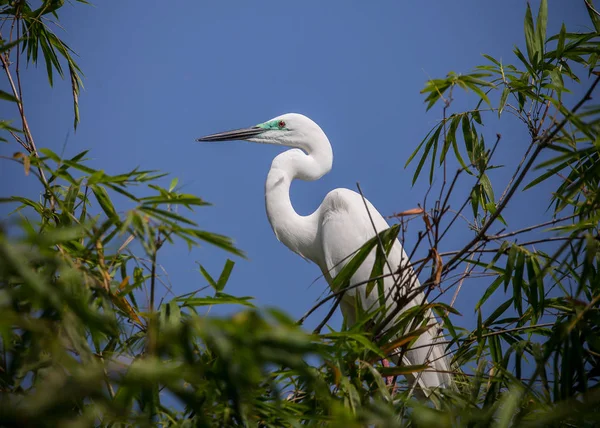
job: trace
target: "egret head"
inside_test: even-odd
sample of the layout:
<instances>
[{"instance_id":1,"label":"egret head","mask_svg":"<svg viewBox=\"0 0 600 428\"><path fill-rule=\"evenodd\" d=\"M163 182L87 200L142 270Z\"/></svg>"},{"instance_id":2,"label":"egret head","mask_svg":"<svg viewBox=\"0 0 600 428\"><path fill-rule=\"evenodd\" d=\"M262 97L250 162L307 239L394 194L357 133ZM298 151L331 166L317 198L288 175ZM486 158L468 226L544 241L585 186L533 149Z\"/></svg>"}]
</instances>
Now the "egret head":
<instances>
[{"instance_id":1,"label":"egret head","mask_svg":"<svg viewBox=\"0 0 600 428\"><path fill-rule=\"evenodd\" d=\"M195 140L200 142L219 141L242 140L259 143L280 145L299 148L306 150L312 144L320 138L326 138L324 133L318 125L306 116L295 113L289 113L274 118L252 127L223 132L206 136Z\"/></svg>"}]
</instances>

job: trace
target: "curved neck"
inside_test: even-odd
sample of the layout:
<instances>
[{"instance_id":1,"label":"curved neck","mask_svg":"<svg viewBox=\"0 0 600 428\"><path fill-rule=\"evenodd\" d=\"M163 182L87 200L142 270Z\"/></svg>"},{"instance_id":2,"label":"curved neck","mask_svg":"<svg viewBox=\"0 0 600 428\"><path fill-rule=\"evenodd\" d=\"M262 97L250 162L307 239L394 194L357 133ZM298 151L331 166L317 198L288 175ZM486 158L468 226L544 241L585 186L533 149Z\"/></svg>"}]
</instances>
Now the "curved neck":
<instances>
[{"instance_id":1,"label":"curved neck","mask_svg":"<svg viewBox=\"0 0 600 428\"><path fill-rule=\"evenodd\" d=\"M323 135L324 140L317 145L302 148L307 152L297 149L291 149L277 156L273 161L265 185L266 210L269 221L276 236L286 246L296 253L315 262L320 258L321 249L316 239L319 227L318 214L319 209L307 216L300 216L293 208L289 194L291 182L296 178L308 181L317 180L331 170L333 157L331 147L327 138Z\"/></svg>"}]
</instances>

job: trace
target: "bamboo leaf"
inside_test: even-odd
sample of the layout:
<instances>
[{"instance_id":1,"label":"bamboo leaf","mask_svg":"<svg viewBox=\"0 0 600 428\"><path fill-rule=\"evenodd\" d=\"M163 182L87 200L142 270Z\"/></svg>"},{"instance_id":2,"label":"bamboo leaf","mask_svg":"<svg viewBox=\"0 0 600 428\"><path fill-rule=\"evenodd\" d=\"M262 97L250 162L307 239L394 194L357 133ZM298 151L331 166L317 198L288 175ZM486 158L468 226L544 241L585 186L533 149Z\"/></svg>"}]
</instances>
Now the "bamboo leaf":
<instances>
[{"instance_id":1,"label":"bamboo leaf","mask_svg":"<svg viewBox=\"0 0 600 428\"><path fill-rule=\"evenodd\" d=\"M172 192L176 187L178 183L178 178L173 178L169 186L169 191Z\"/></svg>"},{"instance_id":2,"label":"bamboo leaf","mask_svg":"<svg viewBox=\"0 0 600 428\"><path fill-rule=\"evenodd\" d=\"M485 58L499 67L501 66L501 63L489 55L485 54L482 54Z\"/></svg>"},{"instance_id":3,"label":"bamboo leaf","mask_svg":"<svg viewBox=\"0 0 600 428\"><path fill-rule=\"evenodd\" d=\"M518 311L519 315L522 315L522 296L521 292L523 287L523 278L525 262L525 251L519 251L517 255L514 273L512 284L513 284L513 296L515 308Z\"/></svg>"},{"instance_id":4,"label":"bamboo leaf","mask_svg":"<svg viewBox=\"0 0 600 428\"><path fill-rule=\"evenodd\" d=\"M522 388L516 386L503 394L498 406L497 417L493 426L495 428L508 428L515 425L513 423L517 413L520 408L523 394Z\"/></svg>"},{"instance_id":5,"label":"bamboo leaf","mask_svg":"<svg viewBox=\"0 0 600 428\"><path fill-rule=\"evenodd\" d=\"M492 314L481 324L484 326L488 326L492 325L495 320L499 317L513 304L514 298L510 298L502 304L496 308Z\"/></svg>"},{"instance_id":6,"label":"bamboo leaf","mask_svg":"<svg viewBox=\"0 0 600 428\"><path fill-rule=\"evenodd\" d=\"M181 228L180 231L176 231L175 233L182 237L189 235L227 251L237 255L241 257L245 257L244 252L238 249L234 246L232 241L229 237L218 234L200 230L197 229Z\"/></svg>"},{"instance_id":7,"label":"bamboo leaf","mask_svg":"<svg viewBox=\"0 0 600 428\"><path fill-rule=\"evenodd\" d=\"M0 53L3 53L9 51L14 47L26 40L23 38L19 39L18 39L11 42L5 43L0 42Z\"/></svg>"},{"instance_id":8,"label":"bamboo leaf","mask_svg":"<svg viewBox=\"0 0 600 428\"><path fill-rule=\"evenodd\" d=\"M506 104L510 90L508 86L505 86L502 92L499 103L498 110L498 117L500 117L500 116L504 110L504 108Z\"/></svg>"},{"instance_id":9,"label":"bamboo leaf","mask_svg":"<svg viewBox=\"0 0 600 428\"><path fill-rule=\"evenodd\" d=\"M437 147L437 141L442 129L442 125L440 125L426 143L423 154L420 160L416 170L413 176L412 185L414 185L418 177L432 147L435 146Z\"/></svg>"},{"instance_id":10,"label":"bamboo leaf","mask_svg":"<svg viewBox=\"0 0 600 428\"><path fill-rule=\"evenodd\" d=\"M200 297L178 298L176 300L182 303L182 306L189 307L203 306L227 304L235 304L249 307L254 308L255 306L249 301L254 298L250 296L240 297L233 296L223 293L216 293L215 297Z\"/></svg>"},{"instance_id":11,"label":"bamboo leaf","mask_svg":"<svg viewBox=\"0 0 600 428\"><path fill-rule=\"evenodd\" d=\"M108 194L104 188L104 187L93 184L90 186L100 206L109 219L112 220L118 219L118 216Z\"/></svg>"},{"instance_id":12,"label":"bamboo leaf","mask_svg":"<svg viewBox=\"0 0 600 428\"><path fill-rule=\"evenodd\" d=\"M337 291L341 288L347 287L352 276L353 276L369 254L378 243L378 237L373 237L362 246L358 251L342 268L332 281L331 286L332 290ZM395 225L379 233L379 239L386 240L386 235L391 234L397 235L399 229L399 225Z\"/></svg>"},{"instance_id":13,"label":"bamboo leaf","mask_svg":"<svg viewBox=\"0 0 600 428\"><path fill-rule=\"evenodd\" d=\"M539 59L541 60L543 56L545 44L546 35L547 19L548 11L547 0L541 0L536 23L536 34L537 50L539 53Z\"/></svg>"},{"instance_id":14,"label":"bamboo leaf","mask_svg":"<svg viewBox=\"0 0 600 428\"><path fill-rule=\"evenodd\" d=\"M199 267L199 269L201 273L207 281L216 291L221 291L219 290L216 282L208 272L201 264L197 263Z\"/></svg>"},{"instance_id":15,"label":"bamboo leaf","mask_svg":"<svg viewBox=\"0 0 600 428\"><path fill-rule=\"evenodd\" d=\"M232 260L228 259L227 260L224 267L222 272L217 282L215 287L217 291L222 291L227 283L229 279L232 270L235 264Z\"/></svg>"},{"instance_id":16,"label":"bamboo leaf","mask_svg":"<svg viewBox=\"0 0 600 428\"><path fill-rule=\"evenodd\" d=\"M491 109L492 107L491 103L487 95L480 87L475 84L473 84L467 83L468 87L476 93Z\"/></svg>"},{"instance_id":17,"label":"bamboo leaf","mask_svg":"<svg viewBox=\"0 0 600 428\"><path fill-rule=\"evenodd\" d=\"M518 48L519 47L515 47L513 51L518 58L523 64L527 69L530 75L531 76L535 76L536 74L534 69L530 63L527 60L522 53ZM524 98L522 91L518 91L518 96ZM521 100L518 101L521 103Z\"/></svg>"},{"instance_id":18,"label":"bamboo leaf","mask_svg":"<svg viewBox=\"0 0 600 428\"><path fill-rule=\"evenodd\" d=\"M527 255L525 259L525 263L527 271L528 277L528 281L526 291L528 298L529 304L535 315L541 313L541 309L538 305L538 288L536 282L536 274L534 269L531 255ZM537 322L537 318L533 318L532 322Z\"/></svg>"},{"instance_id":19,"label":"bamboo leaf","mask_svg":"<svg viewBox=\"0 0 600 428\"><path fill-rule=\"evenodd\" d=\"M496 290L499 286L503 282L504 278L503 276L498 276L486 290L484 294L480 300L477 303L475 307L475 311L478 311L480 308L487 300Z\"/></svg>"},{"instance_id":20,"label":"bamboo leaf","mask_svg":"<svg viewBox=\"0 0 600 428\"><path fill-rule=\"evenodd\" d=\"M493 189L492 185L487 175L483 173L480 177L480 181L483 187L485 194L489 202L494 202L495 200Z\"/></svg>"},{"instance_id":21,"label":"bamboo leaf","mask_svg":"<svg viewBox=\"0 0 600 428\"><path fill-rule=\"evenodd\" d=\"M19 99L13 95L1 90L0 91L0 99L13 102L19 103Z\"/></svg>"},{"instance_id":22,"label":"bamboo leaf","mask_svg":"<svg viewBox=\"0 0 600 428\"><path fill-rule=\"evenodd\" d=\"M462 120L462 126L463 138L465 143L465 147L470 161L474 164L474 159L473 155L474 151L474 146L473 135L469 121L465 115Z\"/></svg>"},{"instance_id":23,"label":"bamboo leaf","mask_svg":"<svg viewBox=\"0 0 600 428\"><path fill-rule=\"evenodd\" d=\"M537 55L538 53L533 21L531 8L529 2L528 1L527 5L524 25L526 46L527 51L529 60L534 65L537 61Z\"/></svg>"},{"instance_id":24,"label":"bamboo leaf","mask_svg":"<svg viewBox=\"0 0 600 428\"><path fill-rule=\"evenodd\" d=\"M404 375L408 374L422 372L430 367L427 365L400 365L402 366L388 367L383 367L378 369L382 376L389 376Z\"/></svg>"},{"instance_id":25,"label":"bamboo leaf","mask_svg":"<svg viewBox=\"0 0 600 428\"><path fill-rule=\"evenodd\" d=\"M412 331L407 334L400 337L391 342L382 348L384 355L386 355L392 351L405 345L419 338L422 334L426 332L437 324L433 323L427 326L420 327Z\"/></svg>"},{"instance_id":26,"label":"bamboo leaf","mask_svg":"<svg viewBox=\"0 0 600 428\"><path fill-rule=\"evenodd\" d=\"M171 211L161 209L149 206L139 206L139 210L148 214L153 217L160 219L164 221L174 221L179 222L190 225L194 226L198 225L196 223L182 216Z\"/></svg>"},{"instance_id":27,"label":"bamboo leaf","mask_svg":"<svg viewBox=\"0 0 600 428\"><path fill-rule=\"evenodd\" d=\"M600 34L600 17L597 12L592 6L592 0L589 0L585 2L586 8L592 22L596 32Z\"/></svg>"}]
</instances>

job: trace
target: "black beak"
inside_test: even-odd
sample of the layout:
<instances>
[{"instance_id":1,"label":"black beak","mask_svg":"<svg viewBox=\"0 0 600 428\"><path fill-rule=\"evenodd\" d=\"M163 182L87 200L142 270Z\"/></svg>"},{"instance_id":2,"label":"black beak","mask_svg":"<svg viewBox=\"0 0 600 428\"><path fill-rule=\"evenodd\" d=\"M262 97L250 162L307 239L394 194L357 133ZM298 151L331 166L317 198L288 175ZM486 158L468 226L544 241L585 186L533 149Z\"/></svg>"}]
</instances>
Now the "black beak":
<instances>
[{"instance_id":1,"label":"black beak","mask_svg":"<svg viewBox=\"0 0 600 428\"><path fill-rule=\"evenodd\" d=\"M250 128L247 128L228 131L214 134L206 136L196 139L196 141L201 142L230 141L231 140L244 140L253 137L262 133L266 131L265 129L258 127L254 127Z\"/></svg>"}]
</instances>

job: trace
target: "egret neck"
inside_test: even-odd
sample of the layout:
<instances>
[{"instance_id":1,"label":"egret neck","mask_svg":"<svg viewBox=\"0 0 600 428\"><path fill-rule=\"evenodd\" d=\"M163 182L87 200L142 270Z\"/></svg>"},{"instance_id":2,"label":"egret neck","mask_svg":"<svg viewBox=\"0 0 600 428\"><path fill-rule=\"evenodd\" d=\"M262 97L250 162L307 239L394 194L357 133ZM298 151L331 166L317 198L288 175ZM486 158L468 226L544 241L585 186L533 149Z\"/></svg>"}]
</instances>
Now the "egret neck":
<instances>
[{"instance_id":1,"label":"egret neck","mask_svg":"<svg viewBox=\"0 0 600 428\"><path fill-rule=\"evenodd\" d=\"M295 179L310 181L317 180L331 170L333 157L331 145L323 132L313 136L312 140L305 139L301 147L289 150L279 155L273 160L265 185L265 196L267 216L277 238L290 249L300 255L320 265L322 249L318 241L319 215L319 209L307 216L300 215L294 210L290 198L290 184Z\"/></svg>"}]
</instances>

